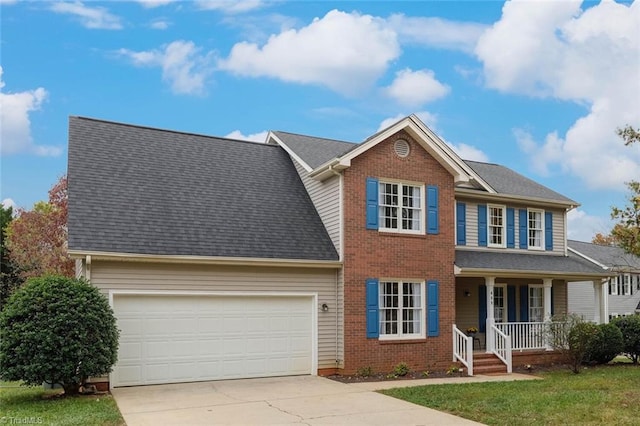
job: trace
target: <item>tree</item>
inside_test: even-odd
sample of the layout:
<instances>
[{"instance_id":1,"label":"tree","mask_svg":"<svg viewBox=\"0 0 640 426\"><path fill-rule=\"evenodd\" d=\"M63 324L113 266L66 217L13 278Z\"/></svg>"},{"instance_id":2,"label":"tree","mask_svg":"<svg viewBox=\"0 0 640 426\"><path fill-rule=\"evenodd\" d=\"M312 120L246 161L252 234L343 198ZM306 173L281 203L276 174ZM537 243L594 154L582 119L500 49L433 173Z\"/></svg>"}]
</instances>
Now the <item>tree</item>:
<instances>
[{"instance_id":1,"label":"tree","mask_svg":"<svg viewBox=\"0 0 640 426\"><path fill-rule=\"evenodd\" d=\"M600 332L596 324L583 321L579 315L575 314L568 314L554 318L547 331L547 339L551 347L559 353L564 363L566 363L574 373L578 374L590 347Z\"/></svg>"},{"instance_id":2,"label":"tree","mask_svg":"<svg viewBox=\"0 0 640 426\"><path fill-rule=\"evenodd\" d=\"M623 140L627 146L632 144L636 142L640 142L640 129L634 129L631 125L627 125L623 128L618 128L617 133Z\"/></svg>"},{"instance_id":3,"label":"tree","mask_svg":"<svg viewBox=\"0 0 640 426\"><path fill-rule=\"evenodd\" d=\"M611 231L611 235L622 249L639 257L640 255L640 182L636 181L631 181L627 185L631 193L628 199L629 203L623 210L617 207L612 207L611 217L618 220L618 222Z\"/></svg>"},{"instance_id":4,"label":"tree","mask_svg":"<svg viewBox=\"0 0 640 426\"><path fill-rule=\"evenodd\" d=\"M616 242L615 238L610 234L608 235L604 235L600 233L598 233L593 237L592 242L593 244L605 246L613 246L617 245Z\"/></svg>"},{"instance_id":5,"label":"tree","mask_svg":"<svg viewBox=\"0 0 640 426\"><path fill-rule=\"evenodd\" d=\"M612 324L621 330L623 338L623 351L628 358L635 364L638 364L640 360L640 316L636 315L630 315L632 316L619 317L612 320Z\"/></svg>"},{"instance_id":6,"label":"tree","mask_svg":"<svg viewBox=\"0 0 640 426\"><path fill-rule=\"evenodd\" d=\"M13 291L22 284L23 280L19 276L18 271L13 262L11 261L8 248L6 246L6 230L9 224L13 219L13 208L10 206L5 208L4 205L0 204L0 277L1 281L0 286L0 310L2 310L6 300Z\"/></svg>"},{"instance_id":7,"label":"tree","mask_svg":"<svg viewBox=\"0 0 640 426\"><path fill-rule=\"evenodd\" d=\"M62 176L49 192L49 202L37 202L31 212L19 208L17 216L7 227L7 245L10 251L11 259L19 268L23 278L27 278L47 274L57 274L74 277L74 263L67 253L67 223L68 209L67 180L66 176Z\"/></svg>"},{"instance_id":8,"label":"tree","mask_svg":"<svg viewBox=\"0 0 640 426\"><path fill-rule=\"evenodd\" d=\"M62 385L66 395L77 394L87 378L109 373L117 360L118 339L119 335L115 317L106 297L85 280L50 275L30 279L10 297L5 308L0 314L0 376L1 380L21 381L27 385L40 385L44 382Z\"/></svg>"}]
</instances>

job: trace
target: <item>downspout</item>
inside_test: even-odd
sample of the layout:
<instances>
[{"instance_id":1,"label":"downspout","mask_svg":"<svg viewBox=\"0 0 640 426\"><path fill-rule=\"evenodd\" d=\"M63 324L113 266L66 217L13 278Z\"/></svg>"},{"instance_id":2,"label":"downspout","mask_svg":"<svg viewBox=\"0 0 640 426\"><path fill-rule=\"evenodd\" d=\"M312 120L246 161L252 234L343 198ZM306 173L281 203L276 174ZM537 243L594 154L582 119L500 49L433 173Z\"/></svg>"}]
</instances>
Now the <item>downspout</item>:
<instances>
[{"instance_id":1,"label":"downspout","mask_svg":"<svg viewBox=\"0 0 640 426\"><path fill-rule=\"evenodd\" d=\"M329 165L329 171L334 175L339 177L339 219L340 225L339 248L339 258L342 262L343 256L343 231L342 227L343 223L343 205L342 201L343 183L343 174L333 169L335 164ZM340 359L339 358L340 353L339 340L339 314L340 310L339 305L339 284L341 269L337 269L336 272L336 285L335 289L336 303L335 315L336 329L336 354L335 359L336 369L339 368Z\"/></svg>"}]
</instances>

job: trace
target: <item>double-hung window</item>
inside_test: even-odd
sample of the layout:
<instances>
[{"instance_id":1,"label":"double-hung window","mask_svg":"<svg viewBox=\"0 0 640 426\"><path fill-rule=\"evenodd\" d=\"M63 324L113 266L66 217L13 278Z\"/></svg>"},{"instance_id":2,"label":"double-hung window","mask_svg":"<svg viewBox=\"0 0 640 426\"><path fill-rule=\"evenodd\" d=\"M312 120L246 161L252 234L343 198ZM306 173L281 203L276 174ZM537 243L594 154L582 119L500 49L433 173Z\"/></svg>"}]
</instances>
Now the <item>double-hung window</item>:
<instances>
[{"instance_id":1,"label":"double-hung window","mask_svg":"<svg viewBox=\"0 0 640 426\"><path fill-rule=\"evenodd\" d=\"M623 295L631 295L631 278L630 274L627 274L627 273L620 276L622 279L622 289Z\"/></svg>"},{"instance_id":2,"label":"double-hung window","mask_svg":"<svg viewBox=\"0 0 640 426\"><path fill-rule=\"evenodd\" d=\"M544 301L543 286L539 285L529 285L529 322L542 322L544 319Z\"/></svg>"},{"instance_id":3,"label":"double-hung window","mask_svg":"<svg viewBox=\"0 0 640 426\"><path fill-rule=\"evenodd\" d=\"M619 276L614 276L616 277L612 277L609 279L610 293L612 295L618 295L618 284Z\"/></svg>"},{"instance_id":4,"label":"double-hung window","mask_svg":"<svg viewBox=\"0 0 640 426\"><path fill-rule=\"evenodd\" d=\"M420 338L425 337L425 310L424 312L425 301L424 282L388 281L379 282L380 338Z\"/></svg>"},{"instance_id":5,"label":"double-hung window","mask_svg":"<svg viewBox=\"0 0 640 426\"><path fill-rule=\"evenodd\" d=\"M379 222L381 230L389 230L400 232L418 233L423 231L424 227L424 199L422 186L399 183L379 182Z\"/></svg>"},{"instance_id":6,"label":"double-hung window","mask_svg":"<svg viewBox=\"0 0 640 426\"><path fill-rule=\"evenodd\" d=\"M505 206L492 205L488 205L488 242L489 247L505 247Z\"/></svg>"},{"instance_id":7,"label":"double-hung window","mask_svg":"<svg viewBox=\"0 0 640 426\"><path fill-rule=\"evenodd\" d=\"M530 209L528 211L528 247L531 249L544 249L544 211L540 210Z\"/></svg>"},{"instance_id":8,"label":"double-hung window","mask_svg":"<svg viewBox=\"0 0 640 426\"><path fill-rule=\"evenodd\" d=\"M507 322L507 303L506 285L502 284L496 284L494 288L494 319L496 323L500 323Z\"/></svg>"}]
</instances>

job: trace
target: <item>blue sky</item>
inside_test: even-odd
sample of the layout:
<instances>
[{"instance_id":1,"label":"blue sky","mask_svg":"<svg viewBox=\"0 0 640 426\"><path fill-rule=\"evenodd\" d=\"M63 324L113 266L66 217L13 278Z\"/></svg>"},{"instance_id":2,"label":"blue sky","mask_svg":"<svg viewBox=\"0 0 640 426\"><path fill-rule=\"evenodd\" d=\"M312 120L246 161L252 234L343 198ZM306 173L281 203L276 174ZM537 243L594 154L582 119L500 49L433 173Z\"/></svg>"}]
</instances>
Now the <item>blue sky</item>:
<instances>
[{"instance_id":1,"label":"blue sky","mask_svg":"<svg viewBox=\"0 0 640 426\"><path fill-rule=\"evenodd\" d=\"M0 0L1 28L0 36L1 173L1 201L29 210L66 171L68 116L75 115L211 135L260 140L271 129L358 142L397 119L414 112L464 158L503 164L579 202L581 206L569 213L569 237L589 241L595 233L610 230L609 207L626 205L626 181L640 178L640 146L624 147L614 130L628 123L640 128L640 5L636 2L499 2L495 1L333 2L236 1L40 2Z\"/></svg>"}]
</instances>

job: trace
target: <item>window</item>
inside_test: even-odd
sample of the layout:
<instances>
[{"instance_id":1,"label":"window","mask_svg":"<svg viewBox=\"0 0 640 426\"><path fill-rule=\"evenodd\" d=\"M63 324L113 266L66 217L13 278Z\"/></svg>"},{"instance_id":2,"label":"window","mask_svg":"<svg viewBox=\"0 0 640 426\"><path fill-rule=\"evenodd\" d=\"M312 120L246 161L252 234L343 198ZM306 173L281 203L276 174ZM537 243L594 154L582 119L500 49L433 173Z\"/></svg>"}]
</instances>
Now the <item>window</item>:
<instances>
[{"instance_id":1,"label":"window","mask_svg":"<svg viewBox=\"0 0 640 426\"><path fill-rule=\"evenodd\" d=\"M498 285L496 284L494 288L494 319L496 323L500 323L507 322L507 315L506 292L506 284Z\"/></svg>"},{"instance_id":2,"label":"window","mask_svg":"<svg viewBox=\"0 0 640 426\"><path fill-rule=\"evenodd\" d=\"M609 277L609 281L610 293L612 295L618 295L618 276L610 278Z\"/></svg>"},{"instance_id":3,"label":"window","mask_svg":"<svg viewBox=\"0 0 640 426\"><path fill-rule=\"evenodd\" d=\"M425 336L424 327L425 316L424 313L424 302L425 300L423 288L425 284L421 282L381 281L379 285L380 329L380 338L390 337L397 338L417 338Z\"/></svg>"},{"instance_id":4,"label":"window","mask_svg":"<svg viewBox=\"0 0 640 426\"><path fill-rule=\"evenodd\" d=\"M488 233L489 247L505 247L505 206L488 205Z\"/></svg>"},{"instance_id":5,"label":"window","mask_svg":"<svg viewBox=\"0 0 640 426\"><path fill-rule=\"evenodd\" d=\"M529 322L542 322L544 319L543 288L543 286L539 285L529 285Z\"/></svg>"},{"instance_id":6,"label":"window","mask_svg":"<svg viewBox=\"0 0 640 426\"><path fill-rule=\"evenodd\" d=\"M381 182L379 185L379 221L381 230L393 230L401 232L420 232L423 228L423 204L422 187L396 183L391 183Z\"/></svg>"},{"instance_id":7,"label":"window","mask_svg":"<svg viewBox=\"0 0 640 426\"><path fill-rule=\"evenodd\" d=\"M630 274L624 274L619 276L622 280L622 294L625 295L631 295L631 278Z\"/></svg>"},{"instance_id":8,"label":"window","mask_svg":"<svg viewBox=\"0 0 640 426\"><path fill-rule=\"evenodd\" d=\"M530 209L528 212L528 247L534 249L543 249L544 245L543 236L544 236L543 211Z\"/></svg>"}]
</instances>

